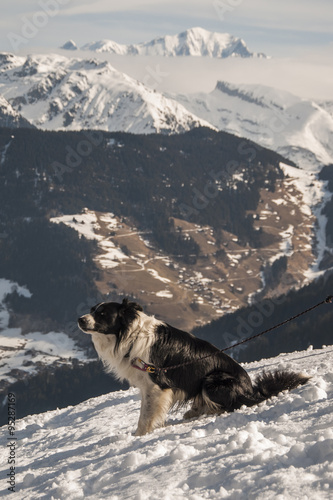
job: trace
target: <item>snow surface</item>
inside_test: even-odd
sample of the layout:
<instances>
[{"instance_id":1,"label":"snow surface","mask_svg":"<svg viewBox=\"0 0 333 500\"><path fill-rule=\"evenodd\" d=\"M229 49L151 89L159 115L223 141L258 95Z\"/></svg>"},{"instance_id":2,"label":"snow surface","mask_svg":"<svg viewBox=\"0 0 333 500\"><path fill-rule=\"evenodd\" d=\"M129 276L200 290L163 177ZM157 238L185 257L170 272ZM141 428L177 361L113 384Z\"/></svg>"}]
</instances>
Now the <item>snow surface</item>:
<instances>
[{"instance_id":1,"label":"snow surface","mask_svg":"<svg viewBox=\"0 0 333 500\"><path fill-rule=\"evenodd\" d=\"M16 499L102 499L117 500L130 499L173 500L184 499L281 500L310 499L322 500L332 498L333 476L333 345L321 349L290 353L244 365L253 378L264 369L285 368L304 372L312 376L309 383L291 392L286 392L256 407L241 409L231 414L203 417L186 422L182 420L182 412L177 411L170 415L165 427L142 437L133 436L139 414L140 400L136 389L111 393L82 403L77 406L26 417L16 422L16 428L18 465L16 479ZM7 473L8 449L3 445L0 451L2 470ZM5 498L9 494L3 481L0 496ZM7 436L7 426L1 428L2 435Z\"/></svg>"}]
</instances>

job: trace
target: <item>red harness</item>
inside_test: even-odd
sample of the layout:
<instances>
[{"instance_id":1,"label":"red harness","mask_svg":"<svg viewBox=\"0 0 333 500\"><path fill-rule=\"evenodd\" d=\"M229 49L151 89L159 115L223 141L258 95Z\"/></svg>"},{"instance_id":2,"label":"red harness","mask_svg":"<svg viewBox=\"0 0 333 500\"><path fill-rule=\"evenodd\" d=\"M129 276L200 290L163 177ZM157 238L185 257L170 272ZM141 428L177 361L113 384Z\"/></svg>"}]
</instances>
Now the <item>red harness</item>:
<instances>
[{"instance_id":1,"label":"red harness","mask_svg":"<svg viewBox=\"0 0 333 500\"><path fill-rule=\"evenodd\" d=\"M150 373L155 373L156 369L154 365L150 364L149 364L145 362L139 358L135 357L137 358L133 358L131 362L132 367L138 369L138 370ZM136 362L140 364L142 366L138 366L136 363Z\"/></svg>"}]
</instances>

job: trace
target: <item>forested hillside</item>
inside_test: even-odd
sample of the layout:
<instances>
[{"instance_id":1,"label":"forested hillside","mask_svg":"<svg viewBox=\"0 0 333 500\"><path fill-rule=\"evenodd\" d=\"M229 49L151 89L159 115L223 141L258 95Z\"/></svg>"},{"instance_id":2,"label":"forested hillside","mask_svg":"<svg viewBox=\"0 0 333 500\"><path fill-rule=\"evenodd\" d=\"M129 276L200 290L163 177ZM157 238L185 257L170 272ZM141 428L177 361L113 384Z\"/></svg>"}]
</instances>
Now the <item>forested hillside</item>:
<instances>
[{"instance_id":1,"label":"forested hillside","mask_svg":"<svg viewBox=\"0 0 333 500\"><path fill-rule=\"evenodd\" d=\"M76 305L97 294L94 284L99 272L93 259L96 251L95 242L82 238L71 228L50 223L49 219L57 215L79 213L86 207L92 210L113 213L120 218L125 216L140 230L149 231L152 242L164 252L181 261L194 264L201 250L195 240L175 225L174 218L212 227L217 240L223 245L222 230L227 231L237 236L240 243L255 248L267 243L273 237L253 228L254 218L247 211L255 211L263 188L274 191L276 180L284 177L279 165L281 157L250 142L222 132L217 133L209 129L198 129L180 136L147 135L141 136L122 133L80 132L46 132L30 129L0 129L0 195L1 201L0 226L0 276L27 286L33 297L28 299L14 295L8 299L13 310L19 313L40 316L63 324L71 318Z\"/></svg>"},{"instance_id":2,"label":"forested hillside","mask_svg":"<svg viewBox=\"0 0 333 500\"><path fill-rule=\"evenodd\" d=\"M226 315L208 325L196 329L192 332L199 337L207 339L222 349L251 336L264 331L312 307L333 295L333 273L331 272L298 291L292 290L287 294L270 299L263 300L252 306L243 308L232 314ZM324 345L330 345L333 341L332 327L333 321L333 303L327 303L277 329L234 349L229 350L228 353L240 361L252 361L275 356L282 352L290 352L307 349L311 345L315 348L320 348Z\"/></svg>"}]
</instances>

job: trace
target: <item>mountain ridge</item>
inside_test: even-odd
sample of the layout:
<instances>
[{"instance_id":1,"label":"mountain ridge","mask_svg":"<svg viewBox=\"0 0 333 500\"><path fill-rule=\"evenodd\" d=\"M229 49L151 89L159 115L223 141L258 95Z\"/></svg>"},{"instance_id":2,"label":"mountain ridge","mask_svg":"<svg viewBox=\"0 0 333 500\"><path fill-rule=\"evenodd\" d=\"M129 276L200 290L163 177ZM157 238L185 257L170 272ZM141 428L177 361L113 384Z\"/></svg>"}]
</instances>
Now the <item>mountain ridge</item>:
<instances>
[{"instance_id":1,"label":"mountain ridge","mask_svg":"<svg viewBox=\"0 0 333 500\"><path fill-rule=\"evenodd\" d=\"M0 77L0 92L12 107L34 126L44 129L58 130L65 129L70 130L93 129L130 132L135 133L177 133L186 131L199 126L212 126L188 112L181 104L160 94L134 79L117 70L108 62L95 60L69 59L63 56L40 55L24 57L6 55L2 60L3 70Z\"/></svg>"},{"instance_id":2,"label":"mountain ridge","mask_svg":"<svg viewBox=\"0 0 333 500\"><path fill-rule=\"evenodd\" d=\"M223 33L211 32L199 27L187 29L187 30L176 35L169 35L155 38L147 42L127 45L118 43L111 40L104 40L88 43L82 46L81 50L100 52L106 52L121 55L130 55L174 57L199 57L226 58L230 57L253 58L266 58L265 54L250 52L245 43L242 39L227 33ZM73 45L69 42L62 47L72 49Z\"/></svg>"},{"instance_id":3,"label":"mountain ridge","mask_svg":"<svg viewBox=\"0 0 333 500\"><path fill-rule=\"evenodd\" d=\"M217 82L214 90L208 93L186 94L170 94L193 113L209 122L213 126L220 130L224 130L242 137L246 137L287 157L303 168L317 172L325 165L333 163L333 117L324 107L312 100L301 98L289 92L262 85L238 84L222 81Z\"/></svg>"}]
</instances>

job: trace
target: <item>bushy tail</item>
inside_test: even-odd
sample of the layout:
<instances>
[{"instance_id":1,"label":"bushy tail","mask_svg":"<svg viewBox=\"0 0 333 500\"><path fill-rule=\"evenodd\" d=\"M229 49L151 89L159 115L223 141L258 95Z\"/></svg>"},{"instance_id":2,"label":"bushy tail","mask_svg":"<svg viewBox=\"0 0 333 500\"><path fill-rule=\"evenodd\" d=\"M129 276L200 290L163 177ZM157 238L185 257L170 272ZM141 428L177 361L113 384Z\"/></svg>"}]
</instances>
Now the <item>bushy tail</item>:
<instances>
[{"instance_id":1,"label":"bushy tail","mask_svg":"<svg viewBox=\"0 0 333 500\"><path fill-rule=\"evenodd\" d=\"M295 389L295 388L308 382L311 377L299 373L277 370L274 372L264 372L256 378L254 385L254 393L258 402L266 400L273 396L277 396L282 391Z\"/></svg>"}]
</instances>

